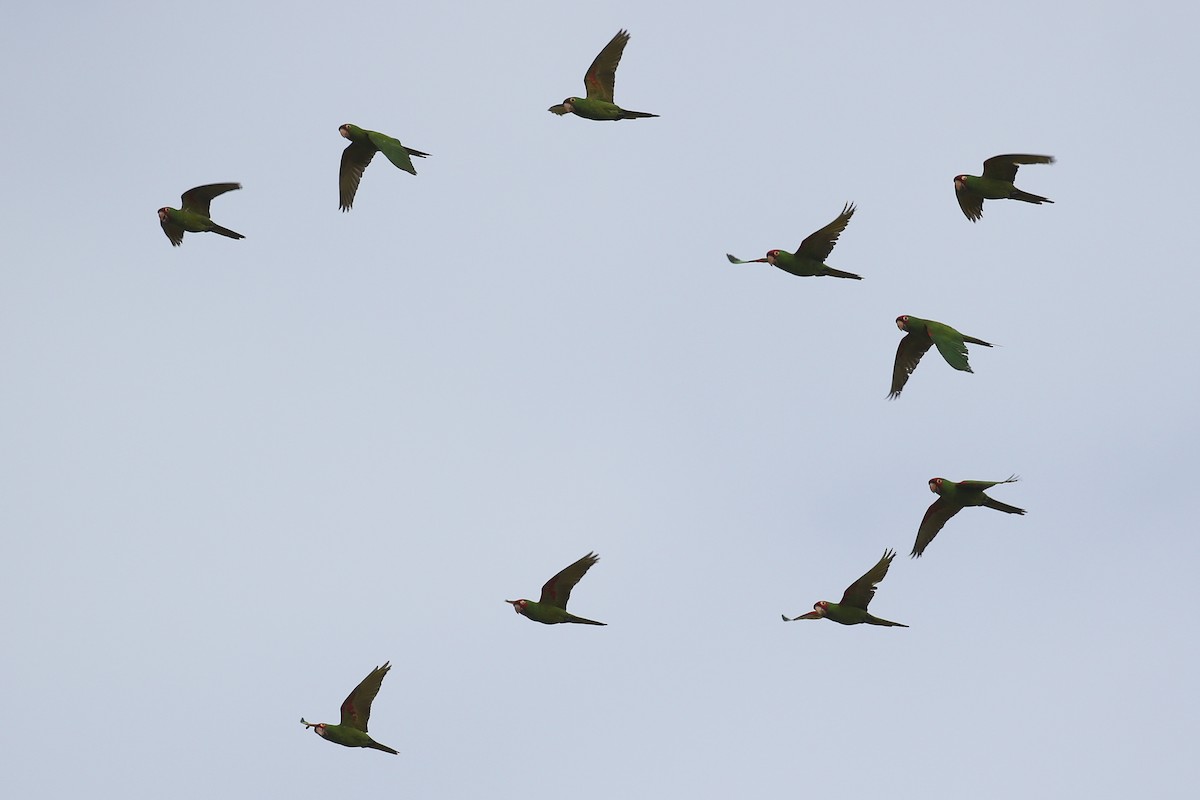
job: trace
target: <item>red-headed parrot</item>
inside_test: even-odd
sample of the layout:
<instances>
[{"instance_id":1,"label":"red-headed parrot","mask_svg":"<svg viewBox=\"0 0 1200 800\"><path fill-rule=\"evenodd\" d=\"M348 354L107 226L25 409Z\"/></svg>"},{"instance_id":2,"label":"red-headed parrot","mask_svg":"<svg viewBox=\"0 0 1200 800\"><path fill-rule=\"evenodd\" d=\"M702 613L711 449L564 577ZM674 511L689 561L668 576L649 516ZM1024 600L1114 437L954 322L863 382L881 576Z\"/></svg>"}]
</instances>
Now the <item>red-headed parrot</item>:
<instances>
[{"instance_id":1,"label":"red-headed parrot","mask_svg":"<svg viewBox=\"0 0 1200 800\"><path fill-rule=\"evenodd\" d=\"M968 362L966 343L990 347L994 345L980 339L965 335L945 324L908 315L900 315L895 321L898 328L906 333L898 345L894 366L889 400L899 396L909 377L929 348L935 344L945 361L957 370L972 372Z\"/></svg>"},{"instance_id":2,"label":"red-headed parrot","mask_svg":"<svg viewBox=\"0 0 1200 800\"><path fill-rule=\"evenodd\" d=\"M994 500L985 494L985 490L993 486L1018 481L1018 477L1014 475L1005 480L992 482L968 480L955 483L939 477L928 481L929 489L939 496L928 508L919 527L911 557L920 557L930 543L950 518L967 506L983 506L1010 514L1024 515L1026 510Z\"/></svg>"},{"instance_id":3,"label":"red-headed parrot","mask_svg":"<svg viewBox=\"0 0 1200 800\"><path fill-rule=\"evenodd\" d=\"M244 239L243 235L214 223L210 217L210 203L213 198L230 191L242 188L240 183L231 182L198 186L186 191L181 197L181 209L162 207L158 211L161 227L173 246L181 246L185 232L214 232L232 239Z\"/></svg>"},{"instance_id":4,"label":"red-headed parrot","mask_svg":"<svg viewBox=\"0 0 1200 800\"><path fill-rule=\"evenodd\" d=\"M615 104L613 98L616 70L630 36L626 30L620 30L595 58L584 77L587 98L568 97L562 103L549 107L549 111L561 116L570 113L591 120L604 121L656 117L660 115L649 113L625 110Z\"/></svg>"},{"instance_id":5,"label":"red-headed parrot","mask_svg":"<svg viewBox=\"0 0 1200 800\"><path fill-rule=\"evenodd\" d=\"M390 662L375 668L346 698L341 707L340 724L334 725L326 723L308 723L303 717L300 722L307 727L313 728L318 735L327 740L348 747L357 747L377 749L392 754L398 754L397 750L374 741L367 733L372 703L380 688L382 680L390 669Z\"/></svg>"},{"instance_id":6,"label":"red-headed parrot","mask_svg":"<svg viewBox=\"0 0 1200 800\"><path fill-rule=\"evenodd\" d=\"M981 218L984 199L1014 199L1036 204L1053 203L1048 198L1025 192L1015 187L1014 180L1020 164L1051 164L1055 162L1054 156L1021 154L1007 154L992 157L984 161L983 176L958 175L953 178L958 202L965 216L974 223Z\"/></svg>"},{"instance_id":7,"label":"red-headed parrot","mask_svg":"<svg viewBox=\"0 0 1200 800\"><path fill-rule=\"evenodd\" d=\"M378 132L364 129L352 124L344 124L339 127L339 134L351 142L343 152L340 164L339 179L340 209L344 212L350 210L363 173L375 154L380 151L397 167L413 175L417 175L410 156L426 157L430 154L404 146L397 139Z\"/></svg>"},{"instance_id":8,"label":"red-headed parrot","mask_svg":"<svg viewBox=\"0 0 1200 800\"><path fill-rule=\"evenodd\" d=\"M793 618L782 615L783 621L790 621L826 618L844 625L850 625L863 623L882 626L908 627L907 625L878 618L868 613L867 608L875 594L876 586L886 575L896 552L891 550L886 550L877 564L845 590L840 603L833 603L823 600L814 604L814 610Z\"/></svg>"},{"instance_id":9,"label":"red-headed parrot","mask_svg":"<svg viewBox=\"0 0 1200 800\"><path fill-rule=\"evenodd\" d=\"M566 611L566 606L572 589L599 558L595 553L589 553L551 578L542 588L540 599L537 603L526 599L504 601L513 605L515 612L542 624L575 623L594 625L605 625L607 624L576 616Z\"/></svg>"},{"instance_id":10,"label":"red-headed parrot","mask_svg":"<svg viewBox=\"0 0 1200 800\"><path fill-rule=\"evenodd\" d=\"M771 250L762 258L750 260L742 260L728 253L726 258L733 264L760 263L768 263L794 275L801 276L829 276L860 280L861 276L829 267L824 262L829 256L856 209L855 204L847 203L842 212L834 221L804 239L794 254L778 249Z\"/></svg>"}]
</instances>

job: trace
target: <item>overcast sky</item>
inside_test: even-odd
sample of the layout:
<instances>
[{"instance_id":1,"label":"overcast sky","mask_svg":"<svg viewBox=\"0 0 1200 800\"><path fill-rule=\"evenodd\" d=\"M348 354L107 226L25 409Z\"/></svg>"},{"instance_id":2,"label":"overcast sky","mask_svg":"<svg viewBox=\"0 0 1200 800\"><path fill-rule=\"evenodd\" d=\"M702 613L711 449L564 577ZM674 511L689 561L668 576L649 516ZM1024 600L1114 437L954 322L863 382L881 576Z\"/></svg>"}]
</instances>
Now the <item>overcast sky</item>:
<instances>
[{"instance_id":1,"label":"overcast sky","mask_svg":"<svg viewBox=\"0 0 1200 800\"><path fill-rule=\"evenodd\" d=\"M13 4L5 13L0 265L0 560L3 793L13 798L572 797L1184 798L1200 780L1195 754L1198 399L1194 182L1196 18L1183 4L1072 3L454 3L213 3ZM998 346L970 348L971 375L928 353L898 401L886 400L902 312L941 321ZM620 27L633 34L617 75L616 102L661 118L605 123L549 114ZM413 177L375 158L350 213L338 213L337 174L344 122L388 133L429 154ZM968 508L952 520L919 561L908 558L933 478L997 480L1022 476L991 493L1028 516ZM1056 165L1022 167L1016 184L1054 205L989 200L977 225L959 212L951 178L1010 152L1054 154ZM373 667L391 659L369 730L401 755L335 747L300 726L299 718L337 722L340 701ZM798 278L763 264L732 266L724 258L792 249L850 202L859 207L828 263L866 279ZM779 621L841 595L888 547L900 552L870 610L909 629ZM602 557L572 593L570 610L609 626L538 626L507 606L592 549ZM213 219L247 238L190 233L173 249L155 215L196 184L242 182L212 204Z\"/></svg>"}]
</instances>

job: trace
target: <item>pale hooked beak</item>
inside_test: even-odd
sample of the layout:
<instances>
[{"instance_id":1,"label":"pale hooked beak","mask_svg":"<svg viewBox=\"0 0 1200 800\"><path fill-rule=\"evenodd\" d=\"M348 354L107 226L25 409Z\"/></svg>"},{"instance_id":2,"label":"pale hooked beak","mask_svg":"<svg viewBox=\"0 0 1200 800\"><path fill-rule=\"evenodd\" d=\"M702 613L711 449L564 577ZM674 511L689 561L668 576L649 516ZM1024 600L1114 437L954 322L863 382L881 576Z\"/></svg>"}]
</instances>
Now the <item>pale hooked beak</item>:
<instances>
[{"instance_id":1,"label":"pale hooked beak","mask_svg":"<svg viewBox=\"0 0 1200 800\"><path fill-rule=\"evenodd\" d=\"M512 604L516 613L521 614L520 601L505 600L506 603Z\"/></svg>"}]
</instances>

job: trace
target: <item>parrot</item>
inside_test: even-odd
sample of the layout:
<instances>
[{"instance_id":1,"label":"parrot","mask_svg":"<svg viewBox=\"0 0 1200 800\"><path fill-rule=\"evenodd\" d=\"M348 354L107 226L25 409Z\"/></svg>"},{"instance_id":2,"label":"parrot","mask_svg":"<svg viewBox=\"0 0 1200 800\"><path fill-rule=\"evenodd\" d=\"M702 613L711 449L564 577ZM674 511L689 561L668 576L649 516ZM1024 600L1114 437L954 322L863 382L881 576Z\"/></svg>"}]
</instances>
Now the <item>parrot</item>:
<instances>
[{"instance_id":1,"label":"parrot","mask_svg":"<svg viewBox=\"0 0 1200 800\"><path fill-rule=\"evenodd\" d=\"M545 624L574 623L593 625L606 625L606 623L594 621L573 615L565 610L572 589L589 569L599 560L598 554L590 553L559 572L543 585L539 602L535 602L525 599L504 601L513 605L516 613L521 614L534 621Z\"/></svg>"},{"instance_id":2,"label":"parrot","mask_svg":"<svg viewBox=\"0 0 1200 800\"><path fill-rule=\"evenodd\" d=\"M183 193L181 197L181 209L162 207L158 211L161 227L173 246L181 246L185 232L214 232L232 239L244 239L243 235L215 223L210 218L209 206L212 199L229 191L241 189L241 184L232 182L203 185L195 187Z\"/></svg>"},{"instance_id":3,"label":"parrot","mask_svg":"<svg viewBox=\"0 0 1200 800\"><path fill-rule=\"evenodd\" d=\"M877 564L845 590L840 603L833 603L823 600L814 604L813 611L791 618L781 615L785 622L790 621L827 618L840 624L849 625L864 623L882 626L910 627L904 624L885 620L874 616L866 611L875 594L876 586L886 575L892 561L896 555L894 550L886 550Z\"/></svg>"},{"instance_id":4,"label":"parrot","mask_svg":"<svg viewBox=\"0 0 1200 800\"><path fill-rule=\"evenodd\" d=\"M1013 185L1020 164L1054 164L1054 156L1021 154L1007 154L992 157L984 161L983 176L957 175L953 179L958 202L965 216L974 223L982 217L982 207L984 199L1014 199L1036 204L1054 203L1047 198L1022 191Z\"/></svg>"},{"instance_id":5,"label":"parrot","mask_svg":"<svg viewBox=\"0 0 1200 800\"><path fill-rule=\"evenodd\" d=\"M584 76L586 98L568 97L562 103L550 107L548 111L561 116L570 113L590 120L603 121L659 117L657 114L622 109L613 102L616 70L630 35L622 28L598 54Z\"/></svg>"},{"instance_id":6,"label":"parrot","mask_svg":"<svg viewBox=\"0 0 1200 800\"><path fill-rule=\"evenodd\" d=\"M794 275L801 276L826 276L862 280L860 275L835 269L824 264L856 209L855 204L847 203L842 212L834 221L804 239L794 254L776 249L768 252L764 258L749 260L741 260L730 254L725 255L732 264L768 263Z\"/></svg>"},{"instance_id":7,"label":"parrot","mask_svg":"<svg viewBox=\"0 0 1200 800\"><path fill-rule=\"evenodd\" d=\"M907 333L898 344L889 399L894 399L899 396L909 377L931 345L936 345L943 358L957 370L972 372L968 362L966 344L970 343L990 347L994 345L980 339L965 335L945 324L902 314L895 321L898 328Z\"/></svg>"},{"instance_id":8,"label":"parrot","mask_svg":"<svg viewBox=\"0 0 1200 800\"><path fill-rule=\"evenodd\" d=\"M308 723L302 716L301 723L307 727L314 728L316 733L324 739L348 747L372 748L392 754L398 754L397 750L374 741L367 733L372 703L380 688L383 679L390 669L390 662L386 662L383 666L375 668L346 698L341 707L341 723L336 725L324 723Z\"/></svg>"},{"instance_id":9,"label":"parrot","mask_svg":"<svg viewBox=\"0 0 1200 800\"><path fill-rule=\"evenodd\" d=\"M919 528L911 557L920 557L930 543L950 518L967 506L983 506L1007 513L1024 515L1026 510L994 500L985 494L985 490L994 486L1019 481L1018 476L1012 475L1007 480L993 482L968 480L955 483L939 477L930 479L928 483L930 490L939 496L926 511Z\"/></svg>"},{"instance_id":10,"label":"parrot","mask_svg":"<svg viewBox=\"0 0 1200 800\"><path fill-rule=\"evenodd\" d=\"M351 142L342 153L339 175L340 209L345 212L351 209L362 175L377 151L381 151L397 167L413 175L417 175L410 156L426 157L430 154L407 147L394 138L378 132L364 129L348 123L339 126L339 134Z\"/></svg>"}]
</instances>

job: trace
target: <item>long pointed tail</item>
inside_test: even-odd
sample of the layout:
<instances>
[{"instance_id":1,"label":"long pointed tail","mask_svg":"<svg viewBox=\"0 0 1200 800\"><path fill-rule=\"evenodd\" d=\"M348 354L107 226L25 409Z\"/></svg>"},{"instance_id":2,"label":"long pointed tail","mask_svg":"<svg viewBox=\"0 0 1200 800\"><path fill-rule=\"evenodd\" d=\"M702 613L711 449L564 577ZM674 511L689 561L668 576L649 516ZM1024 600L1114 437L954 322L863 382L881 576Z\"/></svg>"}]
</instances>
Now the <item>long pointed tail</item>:
<instances>
[{"instance_id":1,"label":"long pointed tail","mask_svg":"<svg viewBox=\"0 0 1200 800\"><path fill-rule=\"evenodd\" d=\"M424 157L428 157L430 154L413 149L414 148L405 147L406 152L411 156Z\"/></svg>"},{"instance_id":2,"label":"long pointed tail","mask_svg":"<svg viewBox=\"0 0 1200 800\"><path fill-rule=\"evenodd\" d=\"M1011 514L1018 514L1022 515L1027 514L1025 510L993 499L986 496L985 506L989 508Z\"/></svg>"},{"instance_id":3,"label":"long pointed tail","mask_svg":"<svg viewBox=\"0 0 1200 800\"><path fill-rule=\"evenodd\" d=\"M572 615L568 615L569 617L566 622L583 624L603 626L607 625L607 623L600 622Z\"/></svg>"},{"instance_id":4,"label":"long pointed tail","mask_svg":"<svg viewBox=\"0 0 1200 800\"><path fill-rule=\"evenodd\" d=\"M383 751L392 754L398 754L398 751L392 748L377 742L372 741L370 744L366 745L367 747Z\"/></svg>"},{"instance_id":5,"label":"long pointed tail","mask_svg":"<svg viewBox=\"0 0 1200 800\"><path fill-rule=\"evenodd\" d=\"M852 273L835 269L827 266L823 274L835 277L859 280L863 280L862 276Z\"/></svg>"},{"instance_id":6,"label":"long pointed tail","mask_svg":"<svg viewBox=\"0 0 1200 800\"><path fill-rule=\"evenodd\" d=\"M910 626L904 624L887 620L868 614L865 620L866 623L874 625L885 626L904 627L906 628Z\"/></svg>"},{"instance_id":7,"label":"long pointed tail","mask_svg":"<svg viewBox=\"0 0 1200 800\"><path fill-rule=\"evenodd\" d=\"M971 336L963 335L964 342L985 346L989 347L993 347L992 344L980 339Z\"/></svg>"},{"instance_id":8,"label":"long pointed tail","mask_svg":"<svg viewBox=\"0 0 1200 800\"><path fill-rule=\"evenodd\" d=\"M211 229L211 231L233 239L245 239L244 235L223 227L214 223Z\"/></svg>"},{"instance_id":9,"label":"long pointed tail","mask_svg":"<svg viewBox=\"0 0 1200 800\"><path fill-rule=\"evenodd\" d=\"M660 117L659 115L651 113L626 110L622 109L622 115L620 119L652 118Z\"/></svg>"},{"instance_id":10,"label":"long pointed tail","mask_svg":"<svg viewBox=\"0 0 1200 800\"><path fill-rule=\"evenodd\" d=\"M1010 198L1036 204L1049 203L1053 203L1053 201L1045 197L1026 192L1022 190L1014 188L1013 193L1009 196Z\"/></svg>"}]
</instances>

